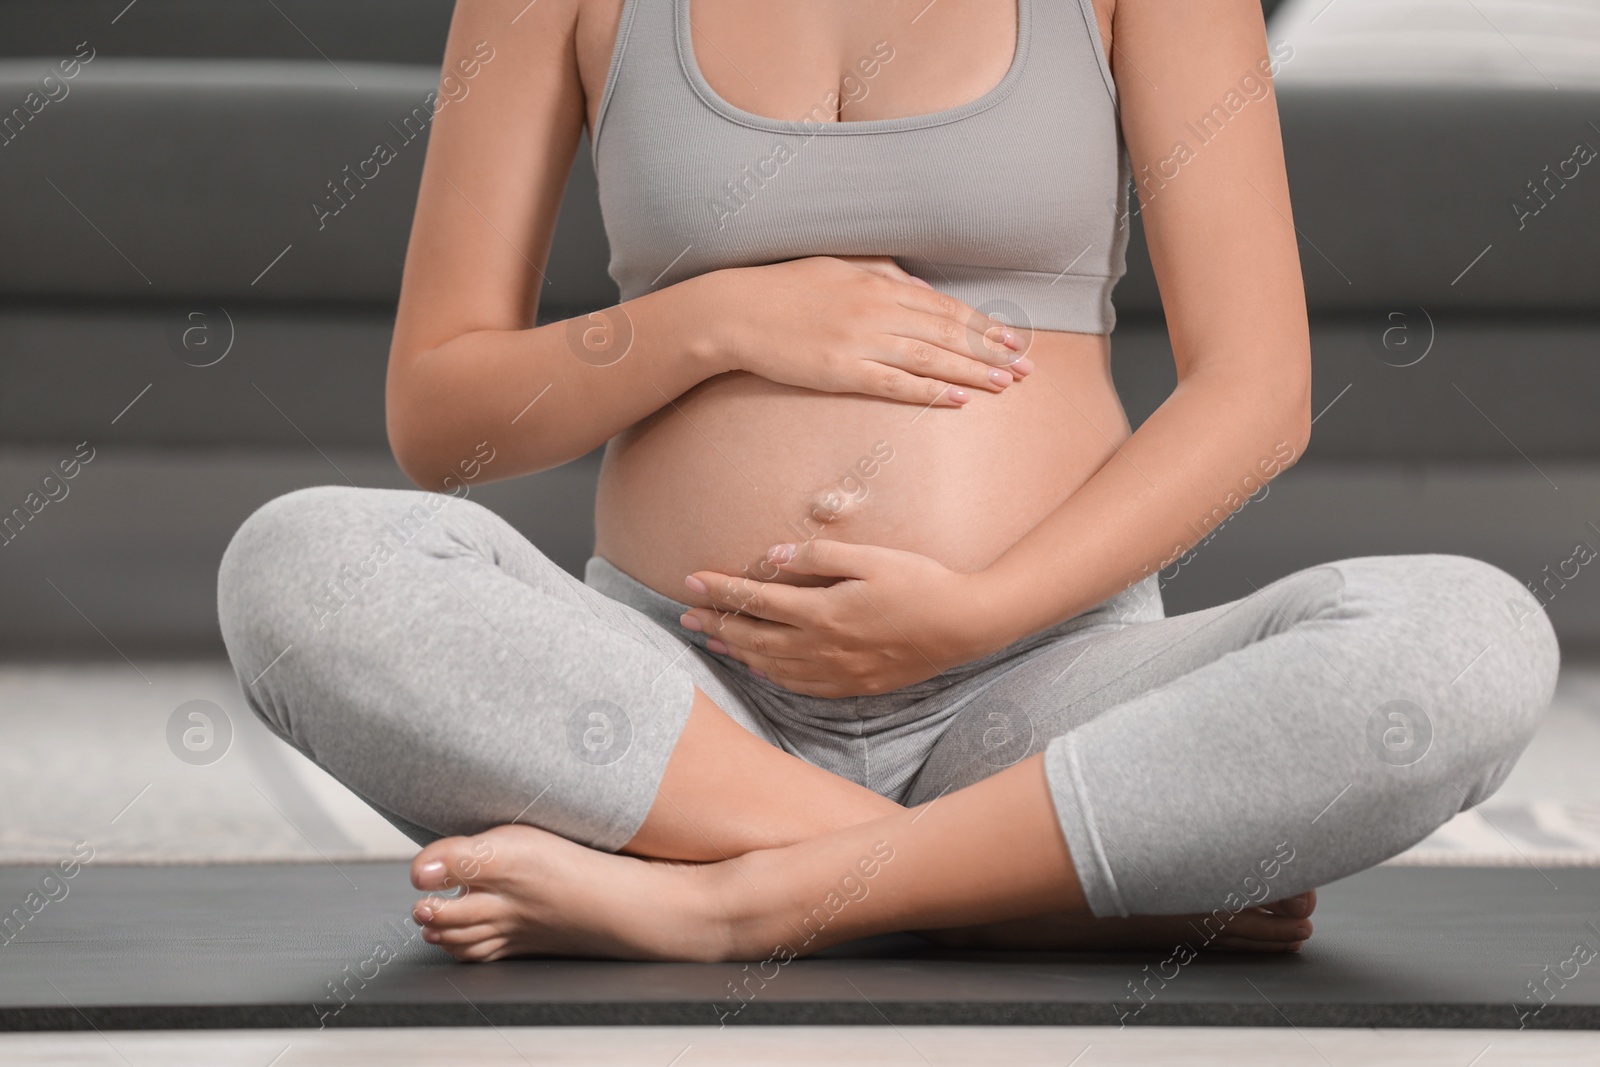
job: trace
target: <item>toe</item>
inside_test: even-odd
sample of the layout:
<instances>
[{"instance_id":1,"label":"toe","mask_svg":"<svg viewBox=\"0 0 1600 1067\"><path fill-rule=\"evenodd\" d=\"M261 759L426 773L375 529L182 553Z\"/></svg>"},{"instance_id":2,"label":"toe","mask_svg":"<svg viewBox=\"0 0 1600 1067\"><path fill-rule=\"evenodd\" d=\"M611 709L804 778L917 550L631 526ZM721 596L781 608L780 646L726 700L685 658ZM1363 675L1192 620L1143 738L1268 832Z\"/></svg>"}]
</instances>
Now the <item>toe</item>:
<instances>
[{"instance_id":1,"label":"toe","mask_svg":"<svg viewBox=\"0 0 1600 1067\"><path fill-rule=\"evenodd\" d=\"M1297 919L1309 917L1315 909L1317 899L1315 889L1301 894L1263 905L1264 909L1274 914Z\"/></svg>"},{"instance_id":2,"label":"toe","mask_svg":"<svg viewBox=\"0 0 1600 1067\"><path fill-rule=\"evenodd\" d=\"M423 898L413 907L412 918L420 925L429 925L439 929L468 927L491 921L503 915L507 909L504 901L495 894L481 891L473 891L454 898L433 896Z\"/></svg>"},{"instance_id":3,"label":"toe","mask_svg":"<svg viewBox=\"0 0 1600 1067\"><path fill-rule=\"evenodd\" d=\"M489 962L502 958L509 953L509 940L504 937L493 937L457 951L452 951L452 955L463 962Z\"/></svg>"},{"instance_id":4,"label":"toe","mask_svg":"<svg viewBox=\"0 0 1600 1067\"><path fill-rule=\"evenodd\" d=\"M438 944L453 954L469 949L473 946L502 937L503 932L499 926L489 923L483 923L466 927L442 929L438 930L439 936Z\"/></svg>"},{"instance_id":5,"label":"toe","mask_svg":"<svg viewBox=\"0 0 1600 1067\"><path fill-rule=\"evenodd\" d=\"M430 844L420 852L411 865L411 882L417 889L437 891L470 884L481 874L486 845L481 837L448 837Z\"/></svg>"},{"instance_id":6,"label":"toe","mask_svg":"<svg viewBox=\"0 0 1600 1067\"><path fill-rule=\"evenodd\" d=\"M1235 916L1222 933L1227 936L1265 942L1284 942L1303 941L1311 936L1312 924L1308 919L1288 917L1271 913L1261 909L1248 909Z\"/></svg>"},{"instance_id":7,"label":"toe","mask_svg":"<svg viewBox=\"0 0 1600 1067\"><path fill-rule=\"evenodd\" d=\"M1208 947L1225 951L1255 952L1262 953L1283 953L1299 951L1304 941L1265 941L1222 935Z\"/></svg>"}]
</instances>

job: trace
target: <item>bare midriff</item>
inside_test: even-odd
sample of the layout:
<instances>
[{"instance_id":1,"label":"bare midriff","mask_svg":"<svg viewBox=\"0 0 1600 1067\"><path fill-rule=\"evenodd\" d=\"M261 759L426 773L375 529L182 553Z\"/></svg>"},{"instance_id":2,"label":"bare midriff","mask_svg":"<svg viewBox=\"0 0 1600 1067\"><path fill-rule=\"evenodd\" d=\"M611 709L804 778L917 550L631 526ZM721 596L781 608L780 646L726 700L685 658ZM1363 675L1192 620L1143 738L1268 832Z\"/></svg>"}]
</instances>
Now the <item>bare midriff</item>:
<instances>
[{"instance_id":1,"label":"bare midriff","mask_svg":"<svg viewBox=\"0 0 1600 1067\"><path fill-rule=\"evenodd\" d=\"M701 569L770 580L773 570L761 564L769 546L817 538L915 551L962 572L981 571L1087 482L1131 432L1110 375L1107 336L1035 330L1028 352L1037 369L998 394L976 390L963 408L930 407L852 394L830 394L789 387L739 371L710 378L613 439L606 450L598 491L596 551L626 573L670 598L685 600L685 576ZM829 580L783 575L773 580L815 585Z\"/></svg>"}]
</instances>

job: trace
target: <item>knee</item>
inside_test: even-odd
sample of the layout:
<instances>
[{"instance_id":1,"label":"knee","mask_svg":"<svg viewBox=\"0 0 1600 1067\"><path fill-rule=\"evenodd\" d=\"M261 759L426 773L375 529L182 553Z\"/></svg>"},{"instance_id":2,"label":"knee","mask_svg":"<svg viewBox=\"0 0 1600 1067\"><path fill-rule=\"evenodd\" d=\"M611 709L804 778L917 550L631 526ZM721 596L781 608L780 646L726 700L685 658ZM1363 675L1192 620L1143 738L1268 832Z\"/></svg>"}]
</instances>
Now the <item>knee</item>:
<instances>
[{"instance_id":1,"label":"knee","mask_svg":"<svg viewBox=\"0 0 1600 1067\"><path fill-rule=\"evenodd\" d=\"M314 552L327 541L317 535L326 533L329 520L351 507L361 490L335 486L319 486L297 490L270 500L250 515L232 537L220 561L218 573L218 613L226 636L232 625L259 619L262 609L295 584L295 576L315 565Z\"/></svg>"},{"instance_id":2,"label":"knee","mask_svg":"<svg viewBox=\"0 0 1600 1067\"><path fill-rule=\"evenodd\" d=\"M288 644L305 640L312 630L322 631L327 609L318 605L335 601L339 582L358 582L358 571L383 531L385 519L400 506L427 493L342 486L319 486L300 489L270 500L250 515L235 533L221 558L217 576L217 612L225 646L236 663L255 663L263 653L270 658Z\"/></svg>"},{"instance_id":3,"label":"knee","mask_svg":"<svg viewBox=\"0 0 1600 1067\"><path fill-rule=\"evenodd\" d=\"M1452 677L1452 685L1468 685L1468 691L1487 689L1518 705L1546 706L1554 692L1560 657L1556 635L1541 603L1526 585L1503 569L1474 558L1452 555L1421 556L1423 575L1419 597L1433 624L1451 638L1457 652L1466 652L1459 677Z\"/></svg>"},{"instance_id":4,"label":"knee","mask_svg":"<svg viewBox=\"0 0 1600 1067\"><path fill-rule=\"evenodd\" d=\"M1457 735L1454 748L1468 793L1464 807L1477 803L1498 788L1534 734L1550 704L1556 684L1560 660L1557 638L1540 602L1518 579L1500 568L1474 558L1451 555L1408 556L1407 598L1416 627L1432 634L1433 689L1447 718L1439 725Z\"/></svg>"}]
</instances>

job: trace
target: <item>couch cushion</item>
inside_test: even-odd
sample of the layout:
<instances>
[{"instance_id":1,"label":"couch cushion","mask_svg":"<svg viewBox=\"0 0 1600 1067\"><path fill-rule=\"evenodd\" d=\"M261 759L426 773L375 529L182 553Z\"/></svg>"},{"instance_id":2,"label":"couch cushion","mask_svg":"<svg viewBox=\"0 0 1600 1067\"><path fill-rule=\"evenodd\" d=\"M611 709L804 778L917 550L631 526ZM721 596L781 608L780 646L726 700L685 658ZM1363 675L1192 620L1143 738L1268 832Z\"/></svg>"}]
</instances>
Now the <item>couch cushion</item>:
<instances>
[{"instance_id":1,"label":"couch cushion","mask_svg":"<svg viewBox=\"0 0 1600 1067\"><path fill-rule=\"evenodd\" d=\"M1600 87L1600 4L1593 0L1470 0L1286 0L1271 17L1269 36L1292 47L1294 56L1279 76L1280 85L1356 85L1459 86L1563 90Z\"/></svg>"},{"instance_id":2,"label":"couch cushion","mask_svg":"<svg viewBox=\"0 0 1600 1067\"><path fill-rule=\"evenodd\" d=\"M78 42L87 38L101 55L123 57L258 58L316 59L319 53L337 60L440 64L455 0L249 0L4 0L5 32L0 38L0 56L47 56L70 53Z\"/></svg>"}]
</instances>

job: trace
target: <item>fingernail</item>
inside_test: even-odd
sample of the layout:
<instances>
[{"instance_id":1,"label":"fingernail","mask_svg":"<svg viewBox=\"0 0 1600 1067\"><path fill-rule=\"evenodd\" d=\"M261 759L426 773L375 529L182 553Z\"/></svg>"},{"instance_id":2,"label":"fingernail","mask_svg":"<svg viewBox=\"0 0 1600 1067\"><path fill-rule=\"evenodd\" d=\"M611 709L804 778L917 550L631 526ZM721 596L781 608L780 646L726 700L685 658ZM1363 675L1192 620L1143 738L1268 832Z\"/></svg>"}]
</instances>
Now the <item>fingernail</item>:
<instances>
[{"instance_id":1,"label":"fingernail","mask_svg":"<svg viewBox=\"0 0 1600 1067\"><path fill-rule=\"evenodd\" d=\"M684 613L679 620L681 625L685 628L693 632L702 632L703 627L697 616L689 613Z\"/></svg>"},{"instance_id":2,"label":"fingernail","mask_svg":"<svg viewBox=\"0 0 1600 1067\"><path fill-rule=\"evenodd\" d=\"M970 399L970 395L965 389L957 387L953 387L948 390L948 395L951 400L958 404L964 404Z\"/></svg>"},{"instance_id":3,"label":"fingernail","mask_svg":"<svg viewBox=\"0 0 1600 1067\"><path fill-rule=\"evenodd\" d=\"M441 861L433 861L423 865L419 870L419 874L426 875L441 873L445 870L445 864Z\"/></svg>"},{"instance_id":4,"label":"fingernail","mask_svg":"<svg viewBox=\"0 0 1600 1067\"><path fill-rule=\"evenodd\" d=\"M688 575L685 580L687 586L694 592L698 594L704 595L708 593L708 588L704 582L693 575Z\"/></svg>"},{"instance_id":5,"label":"fingernail","mask_svg":"<svg viewBox=\"0 0 1600 1067\"><path fill-rule=\"evenodd\" d=\"M1035 364L1030 358L1024 357L1020 357L1014 361L1009 365L1012 372L1018 375L1025 376L1032 373L1035 369Z\"/></svg>"},{"instance_id":6,"label":"fingernail","mask_svg":"<svg viewBox=\"0 0 1600 1067\"><path fill-rule=\"evenodd\" d=\"M996 325L985 332L985 338L993 343L1000 344L1014 349L1020 346L1017 335L1012 328L1002 325Z\"/></svg>"},{"instance_id":7,"label":"fingernail","mask_svg":"<svg viewBox=\"0 0 1600 1067\"><path fill-rule=\"evenodd\" d=\"M1003 386L1011 384L1014 379L1012 374L1005 370L996 368L991 368L988 372L989 379L996 384Z\"/></svg>"},{"instance_id":8,"label":"fingernail","mask_svg":"<svg viewBox=\"0 0 1600 1067\"><path fill-rule=\"evenodd\" d=\"M416 910L414 916L415 921L422 925L432 921L434 917L434 912L430 907L424 906L419 906Z\"/></svg>"},{"instance_id":9,"label":"fingernail","mask_svg":"<svg viewBox=\"0 0 1600 1067\"><path fill-rule=\"evenodd\" d=\"M915 283L927 288L933 288L929 282L917 276L911 276L911 280Z\"/></svg>"},{"instance_id":10,"label":"fingernail","mask_svg":"<svg viewBox=\"0 0 1600 1067\"><path fill-rule=\"evenodd\" d=\"M716 654L723 655L727 655L729 651L729 647L723 642L716 638L710 638L707 642L707 646L708 650Z\"/></svg>"},{"instance_id":11,"label":"fingernail","mask_svg":"<svg viewBox=\"0 0 1600 1067\"><path fill-rule=\"evenodd\" d=\"M441 941L442 936L439 932L432 930L423 930L422 935L423 939L431 943L437 944Z\"/></svg>"},{"instance_id":12,"label":"fingernail","mask_svg":"<svg viewBox=\"0 0 1600 1067\"><path fill-rule=\"evenodd\" d=\"M796 548L795 544L780 544L770 547L766 557L769 562L781 564L792 561Z\"/></svg>"}]
</instances>

